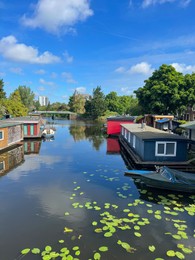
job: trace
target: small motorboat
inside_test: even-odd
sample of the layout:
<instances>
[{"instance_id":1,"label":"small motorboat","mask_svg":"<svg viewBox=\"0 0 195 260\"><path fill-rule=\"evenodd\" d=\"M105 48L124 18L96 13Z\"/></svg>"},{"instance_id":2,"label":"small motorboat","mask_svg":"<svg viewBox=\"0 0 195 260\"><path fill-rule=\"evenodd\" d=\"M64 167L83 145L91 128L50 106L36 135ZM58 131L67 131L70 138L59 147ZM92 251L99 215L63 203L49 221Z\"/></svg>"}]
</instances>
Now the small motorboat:
<instances>
[{"instance_id":1,"label":"small motorboat","mask_svg":"<svg viewBox=\"0 0 195 260\"><path fill-rule=\"evenodd\" d=\"M54 138L55 130L51 128L45 128L42 132L42 137L47 139Z\"/></svg>"},{"instance_id":2,"label":"small motorboat","mask_svg":"<svg viewBox=\"0 0 195 260\"><path fill-rule=\"evenodd\" d=\"M170 169L169 167L164 166L162 167L158 167L156 170L152 171L136 170L126 171L125 174L130 176L133 178L138 178L146 185L150 187L161 189L179 191L191 193L195 193L195 173L190 173L179 171L174 169Z\"/></svg>"}]
</instances>

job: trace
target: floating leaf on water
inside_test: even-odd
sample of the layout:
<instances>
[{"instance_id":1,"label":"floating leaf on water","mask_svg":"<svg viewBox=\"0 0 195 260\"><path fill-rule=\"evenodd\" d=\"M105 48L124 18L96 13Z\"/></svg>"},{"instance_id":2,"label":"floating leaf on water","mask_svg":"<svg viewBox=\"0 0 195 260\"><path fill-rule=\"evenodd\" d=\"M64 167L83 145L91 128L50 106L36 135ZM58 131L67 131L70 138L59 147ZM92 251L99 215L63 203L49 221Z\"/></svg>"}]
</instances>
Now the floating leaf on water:
<instances>
[{"instance_id":1,"label":"floating leaf on water","mask_svg":"<svg viewBox=\"0 0 195 260\"><path fill-rule=\"evenodd\" d=\"M108 247L104 246L103 246L99 248L99 251L104 252L108 251Z\"/></svg>"},{"instance_id":2,"label":"floating leaf on water","mask_svg":"<svg viewBox=\"0 0 195 260\"><path fill-rule=\"evenodd\" d=\"M177 240L180 240L181 238L181 236L179 235L172 235L173 238Z\"/></svg>"},{"instance_id":3,"label":"floating leaf on water","mask_svg":"<svg viewBox=\"0 0 195 260\"><path fill-rule=\"evenodd\" d=\"M156 248L155 249L155 245L154 247L153 245L148 247L151 252L154 252Z\"/></svg>"},{"instance_id":4,"label":"floating leaf on water","mask_svg":"<svg viewBox=\"0 0 195 260\"><path fill-rule=\"evenodd\" d=\"M93 221L92 224L94 226L96 226L98 223L95 221Z\"/></svg>"},{"instance_id":5,"label":"floating leaf on water","mask_svg":"<svg viewBox=\"0 0 195 260\"><path fill-rule=\"evenodd\" d=\"M182 251L187 254L191 254L193 251L191 249L187 248L182 248Z\"/></svg>"},{"instance_id":6,"label":"floating leaf on water","mask_svg":"<svg viewBox=\"0 0 195 260\"><path fill-rule=\"evenodd\" d=\"M75 251L79 250L79 247L78 246L74 246L76 247L71 248Z\"/></svg>"},{"instance_id":7,"label":"floating leaf on water","mask_svg":"<svg viewBox=\"0 0 195 260\"><path fill-rule=\"evenodd\" d=\"M40 249L38 248L34 248L30 251L34 254L39 254L40 253Z\"/></svg>"},{"instance_id":8,"label":"floating leaf on water","mask_svg":"<svg viewBox=\"0 0 195 260\"><path fill-rule=\"evenodd\" d=\"M50 252L52 249L52 247L50 246L46 246L45 249L45 251Z\"/></svg>"},{"instance_id":9,"label":"floating leaf on water","mask_svg":"<svg viewBox=\"0 0 195 260\"><path fill-rule=\"evenodd\" d=\"M22 250L21 253L23 255L25 255L29 253L30 252L30 248L26 248Z\"/></svg>"},{"instance_id":10,"label":"floating leaf on water","mask_svg":"<svg viewBox=\"0 0 195 260\"><path fill-rule=\"evenodd\" d=\"M148 213L151 214L153 213L153 210L147 210Z\"/></svg>"},{"instance_id":11,"label":"floating leaf on water","mask_svg":"<svg viewBox=\"0 0 195 260\"><path fill-rule=\"evenodd\" d=\"M184 249L184 244L177 244L177 247L182 249L183 247Z\"/></svg>"},{"instance_id":12,"label":"floating leaf on water","mask_svg":"<svg viewBox=\"0 0 195 260\"><path fill-rule=\"evenodd\" d=\"M162 217L161 215L155 215L155 218L159 220L163 218Z\"/></svg>"},{"instance_id":13,"label":"floating leaf on water","mask_svg":"<svg viewBox=\"0 0 195 260\"><path fill-rule=\"evenodd\" d=\"M140 226L136 226L138 225L134 226L135 231L136 230L140 230Z\"/></svg>"},{"instance_id":14,"label":"floating leaf on water","mask_svg":"<svg viewBox=\"0 0 195 260\"><path fill-rule=\"evenodd\" d=\"M134 235L137 237L141 237L141 234L138 232L134 232Z\"/></svg>"},{"instance_id":15,"label":"floating leaf on water","mask_svg":"<svg viewBox=\"0 0 195 260\"><path fill-rule=\"evenodd\" d=\"M65 212L64 215L67 216L71 214L69 212Z\"/></svg>"},{"instance_id":16,"label":"floating leaf on water","mask_svg":"<svg viewBox=\"0 0 195 260\"><path fill-rule=\"evenodd\" d=\"M185 259L185 257L182 253L177 251L175 254L177 257L177 258L181 259Z\"/></svg>"},{"instance_id":17,"label":"floating leaf on water","mask_svg":"<svg viewBox=\"0 0 195 260\"><path fill-rule=\"evenodd\" d=\"M168 255L166 256L174 257L175 255L175 251L171 250L168 250L166 254Z\"/></svg>"},{"instance_id":18,"label":"floating leaf on water","mask_svg":"<svg viewBox=\"0 0 195 260\"><path fill-rule=\"evenodd\" d=\"M129 243L123 242L120 240L118 240L117 244L121 245L127 252L132 253L136 250L136 249L132 247L128 244Z\"/></svg>"},{"instance_id":19,"label":"floating leaf on water","mask_svg":"<svg viewBox=\"0 0 195 260\"><path fill-rule=\"evenodd\" d=\"M111 237L113 234L110 232L106 232L104 235L104 237Z\"/></svg>"},{"instance_id":20,"label":"floating leaf on water","mask_svg":"<svg viewBox=\"0 0 195 260\"><path fill-rule=\"evenodd\" d=\"M101 257L100 253L96 252L94 255L94 260L100 260L101 258Z\"/></svg>"},{"instance_id":21,"label":"floating leaf on water","mask_svg":"<svg viewBox=\"0 0 195 260\"><path fill-rule=\"evenodd\" d=\"M59 240L59 243L62 243L60 244L64 243L64 240Z\"/></svg>"},{"instance_id":22,"label":"floating leaf on water","mask_svg":"<svg viewBox=\"0 0 195 260\"><path fill-rule=\"evenodd\" d=\"M42 259L45 260L49 260L53 258L49 255L44 255Z\"/></svg>"},{"instance_id":23,"label":"floating leaf on water","mask_svg":"<svg viewBox=\"0 0 195 260\"><path fill-rule=\"evenodd\" d=\"M68 233L69 232L73 232L73 229L72 229L65 227L64 230L64 232Z\"/></svg>"},{"instance_id":24,"label":"floating leaf on water","mask_svg":"<svg viewBox=\"0 0 195 260\"><path fill-rule=\"evenodd\" d=\"M79 256L80 255L80 251L78 249L75 253L76 256Z\"/></svg>"},{"instance_id":25,"label":"floating leaf on water","mask_svg":"<svg viewBox=\"0 0 195 260\"><path fill-rule=\"evenodd\" d=\"M162 258L155 258L155 260L165 260Z\"/></svg>"}]
</instances>

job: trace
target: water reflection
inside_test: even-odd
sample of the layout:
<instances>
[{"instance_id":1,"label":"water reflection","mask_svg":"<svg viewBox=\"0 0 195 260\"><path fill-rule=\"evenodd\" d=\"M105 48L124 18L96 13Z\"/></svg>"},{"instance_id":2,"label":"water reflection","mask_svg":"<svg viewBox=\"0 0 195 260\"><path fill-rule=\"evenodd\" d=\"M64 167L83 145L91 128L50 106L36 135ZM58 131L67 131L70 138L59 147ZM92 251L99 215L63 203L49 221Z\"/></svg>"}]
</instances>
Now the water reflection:
<instances>
[{"instance_id":1,"label":"water reflection","mask_svg":"<svg viewBox=\"0 0 195 260\"><path fill-rule=\"evenodd\" d=\"M86 139L90 141L91 142L93 147L97 150L99 150L105 139L105 137L102 130L102 124L98 124L94 125L93 124L77 125L77 124L75 125L71 124L69 128L69 131L75 141L85 140Z\"/></svg>"},{"instance_id":2,"label":"water reflection","mask_svg":"<svg viewBox=\"0 0 195 260\"><path fill-rule=\"evenodd\" d=\"M2 176L6 174L13 169L19 165L24 162L24 150L23 145L16 145L18 146L14 146L12 149L0 154L0 176Z\"/></svg>"},{"instance_id":3,"label":"water reflection","mask_svg":"<svg viewBox=\"0 0 195 260\"><path fill-rule=\"evenodd\" d=\"M41 140L32 140L28 139L30 140L24 140L23 143L24 148L24 152L26 155L33 154L39 154L41 146L41 142L42 144Z\"/></svg>"}]
</instances>

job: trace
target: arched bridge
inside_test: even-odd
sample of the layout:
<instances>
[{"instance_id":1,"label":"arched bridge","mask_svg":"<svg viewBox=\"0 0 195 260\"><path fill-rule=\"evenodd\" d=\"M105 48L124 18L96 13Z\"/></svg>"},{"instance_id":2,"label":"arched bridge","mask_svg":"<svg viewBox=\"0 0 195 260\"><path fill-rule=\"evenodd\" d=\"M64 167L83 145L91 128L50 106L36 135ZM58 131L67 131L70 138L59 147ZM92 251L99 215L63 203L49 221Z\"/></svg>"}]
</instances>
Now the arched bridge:
<instances>
[{"instance_id":1,"label":"arched bridge","mask_svg":"<svg viewBox=\"0 0 195 260\"><path fill-rule=\"evenodd\" d=\"M59 114L67 114L70 120L71 119L75 119L77 116L77 114L73 112L67 111L36 111L36 113L43 114L49 114L53 116Z\"/></svg>"}]
</instances>

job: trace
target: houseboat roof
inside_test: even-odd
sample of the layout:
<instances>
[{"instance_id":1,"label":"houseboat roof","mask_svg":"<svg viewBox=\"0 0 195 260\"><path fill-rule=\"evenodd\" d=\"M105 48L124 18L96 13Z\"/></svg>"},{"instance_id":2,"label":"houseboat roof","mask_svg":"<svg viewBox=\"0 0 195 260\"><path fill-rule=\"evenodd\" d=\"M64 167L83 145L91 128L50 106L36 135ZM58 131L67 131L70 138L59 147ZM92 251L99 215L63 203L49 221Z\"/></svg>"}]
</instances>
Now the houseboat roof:
<instances>
[{"instance_id":1,"label":"houseboat roof","mask_svg":"<svg viewBox=\"0 0 195 260\"><path fill-rule=\"evenodd\" d=\"M107 120L108 121L134 121L135 119L135 117L131 116L110 116L112 117L108 117Z\"/></svg>"},{"instance_id":2,"label":"houseboat roof","mask_svg":"<svg viewBox=\"0 0 195 260\"><path fill-rule=\"evenodd\" d=\"M7 120L1 120L0 123L0 128L12 127L13 126L20 125L23 123L17 122L7 122Z\"/></svg>"},{"instance_id":3,"label":"houseboat roof","mask_svg":"<svg viewBox=\"0 0 195 260\"><path fill-rule=\"evenodd\" d=\"M144 140L148 139L146 140L152 139L150 140L156 139L154 140L168 139L172 139L173 140L177 139L187 141L187 140L185 137L174 134L157 129L146 125L140 124L121 124L124 128L131 132L140 138L140 139Z\"/></svg>"},{"instance_id":4,"label":"houseboat roof","mask_svg":"<svg viewBox=\"0 0 195 260\"><path fill-rule=\"evenodd\" d=\"M185 124L181 124L180 127L190 129L195 129L195 121L191 121Z\"/></svg>"},{"instance_id":5,"label":"houseboat roof","mask_svg":"<svg viewBox=\"0 0 195 260\"><path fill-rule=\"evenodd\" d=\"M37 116L38 117L32 116L27 116L23 117L19 117L6 119L5 121L9 122L9 123L13 122L17 123L15 122L26 123L38 123L41 119L41 118Z\"/></svg>"}]
</instances>

